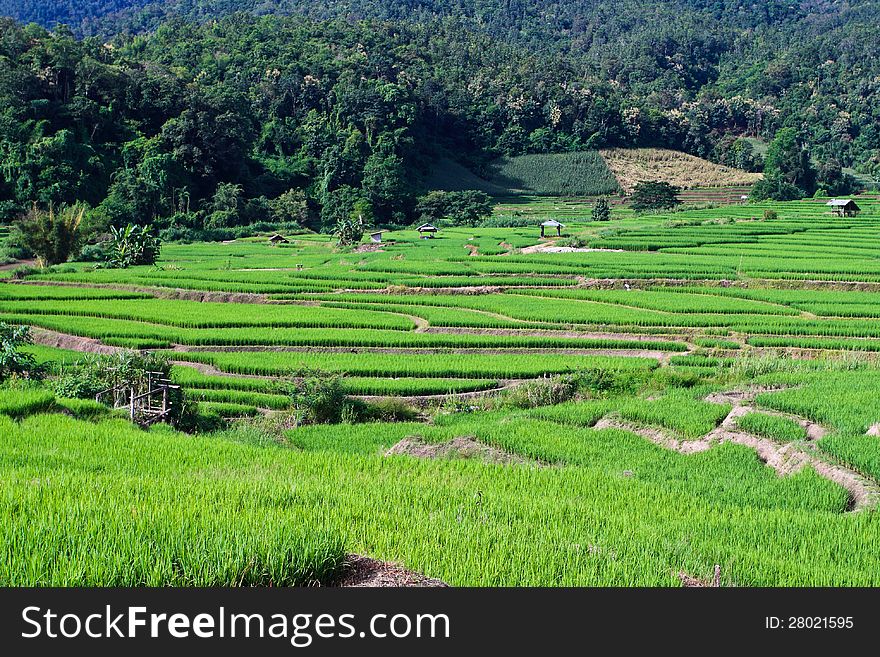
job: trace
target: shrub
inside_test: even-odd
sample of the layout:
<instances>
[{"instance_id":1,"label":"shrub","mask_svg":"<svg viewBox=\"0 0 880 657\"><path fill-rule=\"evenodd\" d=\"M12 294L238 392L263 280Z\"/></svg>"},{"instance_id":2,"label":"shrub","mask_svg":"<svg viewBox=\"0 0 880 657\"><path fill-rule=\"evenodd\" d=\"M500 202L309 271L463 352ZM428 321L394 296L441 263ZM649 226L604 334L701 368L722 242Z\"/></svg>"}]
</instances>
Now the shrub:
<instances>
[{"instance_id":1,"label":"shrub","mask_svg":"<svg viewBox=\"0 0 880 657\"><path fill-rule=\"evenodd\" d=\"M775 210L769 209L765 209L763 213L763 220L768 221L774 221L778 219L778 214Z\"/></svg>"},{"instance_id":2,"label":"shrub","mask_svg":"<svg viewBox=\"0 0 880 657\"><path fill-rule=\"evenodd\" d=\"M367 405L367 411L369 419L377 421L388 422L401 422L414 421L418 419L419 415L418 411L401 399L395 398L387 398Z\"/></svg>"},{"instance_id":3,"label":"shrub","mask_svg":"<svg viewBox=\"0 0 880 657\"><path fill-rule=\"evenodd\" d=\"M573 399L579 390L575 381L557 376L527 382L513 388L504 396L504 405L519 408L533 408L558 404Z\"/></svg>"},{"instance_id":4,"label":"shrub","mask_svg":"<svg viewBox=\"0 0 880 657\"><path fill-rule=\"evenodd\" d=\"M290 395L293 408L295 412L295 424L336 424L342 422L354 422L363 417L365 410L364 404L346 396L342 374L316 371L309 372L303 377L293 382Z\"/></svg>"},{"instance_id":5,"label":"shrub","mask_svg":"<svg viewBox=\"0 0 880 657\"><path fill-rule=\"evenodd\" d=\"M106 262L110 268L127 268L131 266L155 264L160 252L161 241L153 235L148 227L130 224L120 230L111 226L111 233L112 237Z\"/></svg>"},{"instance_id":6,"label":"shrub","mask_svg":"<svg viewBox=\"0 0 880 657\"><path fill-rule=\"evenodd\" d=\"M357 216L348 216L340 218L335 227L335 233L337 240L338 247L350 247L360 242L365 232L365 225L362 215L358 214Z\"/></svg>"},{"instance_id":7,"label":"shrub","mask_svg":"<svg viewBox=\"0 0 880 657\"><path fill-rule=\"evenodd\" d=\"M94 244L88 244L83 247L76 259L81 262L106 262L109 257L109 251L108 253L109 244L105 242Z\"/></svg>"},{"instance_id":8,"label":"shrub","mask_svg":"<svg viewBox=\"0 0 880 657\"><path fill-rule=\"evenodd\" d=\"M38 378L42 371L32 354L20 351L20 347L31 344L30 327L26 326L15 326L0 322L0 382L11 376L23 376L29 378Z\"/></svg>"}]
</instances>

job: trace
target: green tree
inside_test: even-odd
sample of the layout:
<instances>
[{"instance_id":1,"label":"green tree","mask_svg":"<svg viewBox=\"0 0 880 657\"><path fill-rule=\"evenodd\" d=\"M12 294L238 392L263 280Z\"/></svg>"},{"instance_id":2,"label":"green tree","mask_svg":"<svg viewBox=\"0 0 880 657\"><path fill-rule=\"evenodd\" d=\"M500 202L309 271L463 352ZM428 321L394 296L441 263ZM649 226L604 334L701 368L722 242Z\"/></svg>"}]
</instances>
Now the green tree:
<instances>
[{"instance_id":1,"label":"green tree","mask_svg":"<svg viewBox=\"0 0 880 657\"><path fill-rule=\"evenodd\" d=\"M593 221L609 221L611 218L611 208L606 198L600 197L595 203L591 212L591 217Z\"/></svg>"},{"instance_id":2,"label":"green tree","mask_svg":"<svg viewBox=\"0 0 880 657\"><path fill-rule=\"evenodd\" d=\"M858 191L861 186L854 176L843 171L843 169L839 161L835 160L830 160L822 165L817 172L818 183L817 192L824 192L825 196L843 196L852 194Z\"/></svg>"},{"instance_id":3,"label":"green tree","mask_svg":"<svg viewBox=\"0 0 880 657\"><path fill-rule=\"evenodd\" d=\"M754 201L762 201L766 200L785 201L795 200L803 197L803 190L790 182L777 172L769 174L765 174L764 178L756 182L753 186L750 193L750 198Z\"/></svg>"},{"instance_id":4,"label":"green tree","mask_svg":"<svg viewBox=\"0 0 880 657\"><path fill-rule=\"evenodd\" d=\"M480 190L444 191L435 190L419 198L416 207L416 211L422 221L433 221L448 220L454 225L461 225L474 226L491 215L493 207L491 198Z\"/></svg>"},{"instance_id":5,"label":"green tree","mask_svg":"<svg viewBox=\"0 0 880 657\"><path fill-rule=\"evenodd\" d=\"M777 132L770 144L765 158L764 173L766 178L780 178L780 182L773 182L771 189L790 191L786 183L800 190L800 197L814 194L816 187L816 173L811 162L810 155L805 144L794 128L783 128Z\"/></svg>"},{"instance_id":6,"label":"green tree","mask_svg":"<svg viewBox=\"0 0 880 657\"><path fill-rule=\"evenodd\" d=\"M678 197L680 189L664 181L642 181L635 184L630 200L632 209L638 212L644 211L665 210L671 209L681 203Z\"/></svg>"},{"instance_id":7,"label":"green tree","mask_svg":"<svg viewBox=\"0 0 880 657\"><path fill-rule=\"evenodd\" d=\"M395 219L395 214L401 215L404 207L404 200L407 195L406 172L403 160L391 151L387 146L369 156L366 162L363 171L362 189L365 197L370 203L376 221L380 223L388 223Z\"/></svg>"},{"instance_id":8,"label":"green tree","mask_svg":"<svg viewBox=\"0 0 880 657\"><path fill-rule=\"evenodd\" d=\"M297 189L290 189L274 199L269 200L269 209L272 222L289 224L294 223L305 226L312 222L312 214L308 198L303 190Z\"/></svg>"},{"instance_id":9,"label":"green tree","mask_svg":"<svg viewBox=\"0 0 880 657\"><path fill-rule=\"evenodd\" d=\"M244 205L244 196L242 186L234 183L219 183L208 206L209 213L204 224L208 228L223 228L236 226L242 224L242 212Z\"/></svg>"}]
</instances>

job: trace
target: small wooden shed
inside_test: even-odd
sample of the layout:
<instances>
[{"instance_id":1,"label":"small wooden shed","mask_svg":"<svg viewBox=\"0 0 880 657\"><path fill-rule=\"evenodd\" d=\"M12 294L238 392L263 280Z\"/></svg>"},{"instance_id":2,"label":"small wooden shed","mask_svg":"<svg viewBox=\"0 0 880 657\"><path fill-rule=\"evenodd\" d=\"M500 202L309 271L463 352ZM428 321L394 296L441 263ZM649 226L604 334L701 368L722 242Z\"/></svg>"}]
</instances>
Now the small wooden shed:
<instances>
[{"instance_id":1,"label":"small wooden shed","mask_svg":"<svg viewBox=\"0 0 880 657\"><path fill-rule=\"evenodd\" d=\"M417 229L422 239L431 238L439 231L435 226L427 223L420 225Z\"/></svg>"},{"instance_id":2,"label":"small wooden shed","mask_svg":"<svg viewBox=\"0 0 880 657\"><path fill-rule=\"evenodd\" d=\"M861 209L852 199L832 199L825 204L831 208L832 214L842 217L853 217L857 216Z\"/></svg>"},{"instance_id":3,"label":"small wooden shed","mask_svg":"<svg viewBox=\"0 0 880 657\"><path fill-rule=\"evenodd\" d=\"M558 236L561 236L561 230L566 226L555 220L547 220L540 225L541 233L541 238L545 237L545 228L555 228Z\"/></svg>"},{"instance_id":4,"label":"small wooden shed","mask_svg":"<svg viewBox=\"0 0 880 657\"><path fill-rule=\"evenodd\" d=\"M370 234L370 238L371 242L376 243L382 243L382 233L381 231L377 231Z\"/></svg>"},{"instance_id":5,"label":"small wooden shed","mask_svg":"<svg viewBox=\"0 0 880 657\"><path fill-rule=\"evenodd\" d=\"M275 245L282 244L286 244L290 242L286 238L279 234L274 234L268 240L270 244Z\"/></svg>"}]
</instances>

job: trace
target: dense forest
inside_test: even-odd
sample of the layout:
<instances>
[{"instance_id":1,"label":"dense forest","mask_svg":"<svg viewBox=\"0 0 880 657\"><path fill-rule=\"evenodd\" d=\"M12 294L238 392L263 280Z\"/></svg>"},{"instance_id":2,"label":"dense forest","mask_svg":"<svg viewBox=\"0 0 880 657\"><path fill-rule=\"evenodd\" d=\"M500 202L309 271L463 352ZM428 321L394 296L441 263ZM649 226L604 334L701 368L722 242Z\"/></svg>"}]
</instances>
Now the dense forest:
<instances>
[{"instance_id":1,"label":"dense forest","mask_svg":"<svg viewBox=\"0 0 880 657\"><path fill-rule=\"evenodd\" d=\"M588 0L567 3L537 0L409 0L333 3L213 0L52 2L41 0L0 0L0 13L14 16L0 25L0 223L32 205L83 202L95 209L89 219L103 226L154 223L176 236L203 229L226 229L260 220L327 228L356 209L377 224L412 222L423 179L437 159L454 159L479 172L500 155L576 151L608 146L664 146L751 170L761 165L745 136L770 141L783 128L797 146L809 148L820 172L848 165L876 176L880 155L880 3L667 0L663 2Z\"/></svg>"}]
</instances>

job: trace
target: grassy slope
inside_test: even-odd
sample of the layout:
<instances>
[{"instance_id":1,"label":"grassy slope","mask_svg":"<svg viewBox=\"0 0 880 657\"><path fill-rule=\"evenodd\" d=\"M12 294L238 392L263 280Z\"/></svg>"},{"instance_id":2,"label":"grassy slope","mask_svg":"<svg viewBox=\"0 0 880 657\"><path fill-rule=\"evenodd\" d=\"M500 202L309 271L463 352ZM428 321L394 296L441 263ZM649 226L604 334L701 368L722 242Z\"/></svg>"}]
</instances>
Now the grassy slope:
<instances>
[{"instance_id":1,"label":"grassy slope","mask_svg":"<svg viewBox=\"0 0 880 657\"><path fill-rule=\"evenodd\" d=\"M497 197L524 194L544 196L592 196L619 192L618 183L596 151L555 154L537 154L500 158L489 164L487 178L480 177L461 165L448 159L439 161L426 182L426 188L448 190L479 189Z\"/></svg>"}]
</instances>

